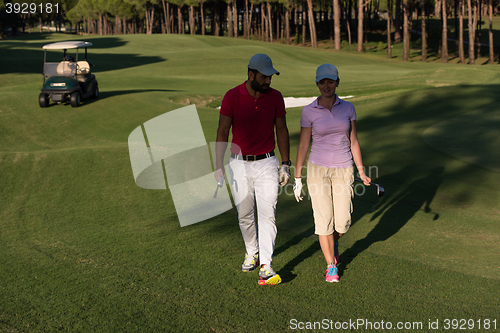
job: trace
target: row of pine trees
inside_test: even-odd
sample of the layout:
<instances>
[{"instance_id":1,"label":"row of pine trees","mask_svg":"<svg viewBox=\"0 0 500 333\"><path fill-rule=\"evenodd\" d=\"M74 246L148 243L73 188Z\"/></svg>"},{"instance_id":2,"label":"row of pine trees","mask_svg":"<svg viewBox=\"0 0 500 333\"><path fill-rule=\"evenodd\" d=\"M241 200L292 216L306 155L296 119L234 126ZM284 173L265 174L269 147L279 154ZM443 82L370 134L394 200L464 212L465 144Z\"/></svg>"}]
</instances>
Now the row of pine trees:
<instances>
[{"instance_id":1,"label":"row of pine trees","mask_svg":"<svg viewBox=\"0 0 500 333\"><path fill-rule=\"evenodd\" d=\"M411 34L419 33L421 42L422 60L426 62L429 45L429 18L440 19L440 32L437 37L438 51L443 62L448 62L448 38L455 39L455 51L462 63L474 64L481 50L481 23L489 21L489 63L495 64L495 45L493 39L493 15L498 12L499 0L294 0L282 0L271 2L255 2L247 0L107 0L59 0L63 9L57 14L18 14L17 24L30 30L37 24L40 31L46 21L56 21L56 26L71 25L79 33L102 35L152 33L198 34L233 37L254 38L269 42L296 43L318 48L318 37L329 40L339 51L343 44L357 43L357 51L362 52L368 40L368 31L373 29L374 22L386 21L387 56L392 57L392 44L403 42L403 61L409 60ZM448 36L449 19L455 23L455 36ZM415 26L414 21L420 22L419 28Z\"/></svg>"}]
</instances>

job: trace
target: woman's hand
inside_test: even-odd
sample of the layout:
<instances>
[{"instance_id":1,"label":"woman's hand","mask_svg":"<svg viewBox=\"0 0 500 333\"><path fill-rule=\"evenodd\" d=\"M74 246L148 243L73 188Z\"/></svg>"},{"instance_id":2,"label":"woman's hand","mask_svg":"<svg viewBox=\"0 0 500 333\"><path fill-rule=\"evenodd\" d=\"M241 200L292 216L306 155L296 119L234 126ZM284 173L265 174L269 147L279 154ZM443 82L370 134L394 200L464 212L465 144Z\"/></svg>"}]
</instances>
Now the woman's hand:
<instances>
[{"instance_id":1,"label":"woman's hand","mask_svg":"<svg viewBox=\"0 0 500 333\"><path fill-rule=\"evenodd\" d=\"M303 198L301 194L303 185L300 177L296 177L295 180L293 187L295 197L298 203L299 202L303 199Z\"/></svg>"},{"instance_id":2,"label":"woman's hand","mask_svg":"<svg viewBox=\"0 0 500 333\"><path fill-rule=\"evenodd\" d=\"M362 175L360 172L360 179L363 181L364 185L369 186L370 186L371 180L371 178L367 176L363 173Z\"/></svg>"}]
</instances>

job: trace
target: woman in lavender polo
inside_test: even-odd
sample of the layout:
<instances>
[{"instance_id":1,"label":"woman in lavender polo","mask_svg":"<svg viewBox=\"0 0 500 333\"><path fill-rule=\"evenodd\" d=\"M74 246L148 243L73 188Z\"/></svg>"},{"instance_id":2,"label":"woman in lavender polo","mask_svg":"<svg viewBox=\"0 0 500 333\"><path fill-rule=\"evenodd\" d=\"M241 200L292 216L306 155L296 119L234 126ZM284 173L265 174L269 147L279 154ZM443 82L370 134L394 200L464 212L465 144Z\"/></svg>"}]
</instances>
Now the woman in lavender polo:
<instances>
[{"instance_id":1,"label":"woman in lavender polo","mask_svg":"<svg viewBox=\"0 0 500 333\"><path fill-rule=\"evenodd\" d=\"M316 83L321 95L312 103L304 107L301 116L301 127L300 140L297 155L294 193L297 201L302 200L301 192L302 188L301 175L312 137L312 144L307 166L307 182L309 194L311 198L315 225L315 233L319 235L319 240L321 248L327 263L326 282L338 282L337 262L339 258L338 251L338 239L350 228L351 220L354 174L352 169L354 163L364 184L368 186L371 181L364 171L360 146L357 136L356 125L356 112L352 103L340 99L335 93L340 81L337 68L330 64L323 64L316 69Z\"/></svg>"}]
</instances>

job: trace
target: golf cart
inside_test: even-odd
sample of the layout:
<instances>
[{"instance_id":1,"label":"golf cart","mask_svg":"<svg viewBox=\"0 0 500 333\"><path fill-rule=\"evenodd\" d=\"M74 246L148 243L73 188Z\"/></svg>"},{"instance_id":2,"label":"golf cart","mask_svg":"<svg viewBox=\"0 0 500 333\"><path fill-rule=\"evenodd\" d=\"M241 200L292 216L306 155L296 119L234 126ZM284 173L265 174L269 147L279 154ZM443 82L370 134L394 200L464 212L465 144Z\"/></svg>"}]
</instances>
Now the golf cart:
<instances>
[{"instance_id":1,"label":"golf cart","mask_svg":"<svg viewBox=\"0 0 500 333\"><path fill-rule=\"evenodd\" d=\"M44 84L39 97L39 103L40 107L48 107L51 98L55 102L60 103L69 101L72 107L78 107L82 99L87 98L98 98L99 93L97 81L94 74L91 74L90 66L94 66L87 62L87 47L92 46L92 43L80 41L69 41L65 42L59 42L48 44L43 46L44 52L44 65L43 70ZM47 62L47 50L64 50L63 61L59 62ZM84 60L79 61L78 56L78 48L85 48L85 56ZM67 54L67 49L76 49L76 59Z\"/></svg>"}]
</instances>

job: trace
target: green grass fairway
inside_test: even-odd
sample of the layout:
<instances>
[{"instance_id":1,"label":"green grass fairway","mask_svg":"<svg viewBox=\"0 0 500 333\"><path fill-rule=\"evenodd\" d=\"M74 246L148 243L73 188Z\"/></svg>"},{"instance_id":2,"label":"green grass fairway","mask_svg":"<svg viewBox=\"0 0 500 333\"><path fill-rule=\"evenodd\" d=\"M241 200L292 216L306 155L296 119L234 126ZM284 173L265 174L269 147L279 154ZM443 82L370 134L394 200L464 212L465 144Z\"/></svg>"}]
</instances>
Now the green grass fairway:
<instances>
[{"instance_id":1,"label":"green grass fairway","mask_svg":"<svg viewBox=\"0 0 500 333\"><path fill-rule=\"evenodd\" d=\"M34 34L0 42L0 273L0 332L284 332L310 328L310 332L335 331L335 324L358 322L357 331L450 331L454 328L492 332L500 330L500 195L499 148L500 66L404 62L375 55L339 52L226 38L179 35L74 36L57 34ZM273 265L285 281L274 288L257 286L258 274L239 272L245 253L235 209L201 223L181 228L168 190L145 190L135 185L126 142L131 131L151 118L190 104L196 104L207 142L215 140L218 117L217 105L226 91L245 80L248 58L260 52L269 54L281 75L273 77L272 86L288 97L310 97L318 94L314 81L316 67L328 61L340 69L339 96L351 95L358 114L358 130L365 163L374 181L383 185L387 194L379 199L373 187L354 199L353 226L340 241L340 284L324 282L325 264L314 230L310 200L294 201L291 183L280 194L277 211L278 234ZM95 47L88 50L101 91L100 100L85 100L81 108L58 104L42 109L37 105L42 82L43 44L69 39L92 41ZM288 109L287 120L290 132L292 161L295 165L301 107Z\"/></svg>"},{"instance_id":2,"label":"green grass fairway","mask_svg":"<svg viewBox=\"0 0 500 333\"><path fill-rule=\"evenodd\" d=\"M472 111L440 122L428 128L424 133L424 140L431 145L444 152L464 160L495 171L500 172L500 155L495 151L494 147L500 147L500 136L498 136L500 127L500 104L493 104L484 108ZM489 144L484 145L485 141Z\"/></svg>"}]
</instances>

